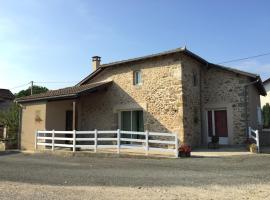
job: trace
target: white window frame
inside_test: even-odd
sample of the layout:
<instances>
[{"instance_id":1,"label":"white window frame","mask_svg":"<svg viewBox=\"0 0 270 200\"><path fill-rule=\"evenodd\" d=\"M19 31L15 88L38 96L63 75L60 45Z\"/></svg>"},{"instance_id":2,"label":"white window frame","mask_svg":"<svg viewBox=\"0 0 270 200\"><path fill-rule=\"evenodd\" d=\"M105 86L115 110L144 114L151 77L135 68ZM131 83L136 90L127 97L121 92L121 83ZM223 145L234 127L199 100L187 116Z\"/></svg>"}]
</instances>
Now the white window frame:
<instances>
[{"instance_id":1,"label":"white window frame","mask_svg":"<svg viewBox=\"0 0 270 200\"><path fill-rule=\"evenodd\" d=\"M135 86L138 85L142 85L142 74L141 70L137 70L133 72L133 83ZM141 82L137 82L138 79L139 80L138 78L137 80L137 78L139 74L140 78L140 81Z\"/></svg>"}]
</instances>

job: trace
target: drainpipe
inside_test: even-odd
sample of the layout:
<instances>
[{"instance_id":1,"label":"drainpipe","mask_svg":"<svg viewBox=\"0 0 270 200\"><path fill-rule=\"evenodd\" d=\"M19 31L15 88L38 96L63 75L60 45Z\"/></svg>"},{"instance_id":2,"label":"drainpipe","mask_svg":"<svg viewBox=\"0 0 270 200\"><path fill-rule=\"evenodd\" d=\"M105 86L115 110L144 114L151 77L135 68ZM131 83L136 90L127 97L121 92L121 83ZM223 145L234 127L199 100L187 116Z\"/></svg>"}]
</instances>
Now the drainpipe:
<instances>
[{"instance_id":1,"label":"drainpipe","mask_svg":"<svg viewBox=\"0 0 270 200\"><path fill-rule=\"evenodd\" d=\"M202 93L202 84L203 80L202 75L202 69L200 69L200 74L199 72L200 80L200 95L199 93L200 99L200 126L201 132L200 130L201 134L201 145L205 144L204 143L204 137L205 133L204 135L203 124L203 108Z\"/></svg>"},{"instance_id":2,"label":"drainpipe","mask_svg":"<svg viewBox=\"0 0 270 200\"><path fill-rule=\"evenodd\" d=\"M245 109L245 114L246 130L246 134L247 138L249 137L248 134L249 123L248 122L248 90L247 92L248 87L254 84L259 82L259 79L257 79L257 80L244 85L244 93Z\"/></svg>"}]
</instances>

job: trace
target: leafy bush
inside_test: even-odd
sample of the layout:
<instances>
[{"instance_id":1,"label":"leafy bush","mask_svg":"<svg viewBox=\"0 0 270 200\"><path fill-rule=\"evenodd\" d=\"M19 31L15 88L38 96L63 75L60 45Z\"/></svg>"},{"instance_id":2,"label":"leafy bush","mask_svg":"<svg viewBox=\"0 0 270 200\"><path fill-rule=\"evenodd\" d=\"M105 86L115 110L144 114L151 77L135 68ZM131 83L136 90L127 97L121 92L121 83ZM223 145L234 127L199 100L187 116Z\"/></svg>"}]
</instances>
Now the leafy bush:
<instances>
[{"instance_id":1,"label":"leafy bush","mask_svg":"<svg viewBox=\"0 0 270 200\"><path fill-rule=\"evenodd\" d=\"M7 133L9 138L16 138L19 127L19 107L16 103L12 103L8 110L2 111L0 111L0 124L2 124L7 127L8 127L8 131Z\"/></svg>"},{"instance_id":2,"label":"leafy bush","mask_svg":"<svg viewBox=\"0 0 270 200\"><path fill-rule=\"evenodd\" d=\"M263 111L262 109L263 115L263 124L264 128L270 128L270 106L268 102L264 107L263 105Z\"/></svg>"}]
</instances>

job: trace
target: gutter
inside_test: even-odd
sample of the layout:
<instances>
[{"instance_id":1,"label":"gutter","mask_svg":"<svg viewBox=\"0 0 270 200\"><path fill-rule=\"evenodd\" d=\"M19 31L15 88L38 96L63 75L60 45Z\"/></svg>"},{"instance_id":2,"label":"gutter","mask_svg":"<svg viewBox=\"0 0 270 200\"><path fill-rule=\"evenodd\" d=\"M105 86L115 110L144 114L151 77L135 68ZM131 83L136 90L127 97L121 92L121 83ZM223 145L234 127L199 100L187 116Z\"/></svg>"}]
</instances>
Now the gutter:
<instances>
[{"instance_id":1,"label":"gutter","mask_svg":"<svg viewBox=\"0 0 270 200\"><path fill-rule=\"evenodd\" d=\"M32 99L19 100L19 99L14 101L17 103L23 103L35 101L41 101L53 99L57 99L68 98L76 98L77 96L77 94L70 94L68 95L63 95L48 97L43 97Z\"/></svg>"}]
</instances>

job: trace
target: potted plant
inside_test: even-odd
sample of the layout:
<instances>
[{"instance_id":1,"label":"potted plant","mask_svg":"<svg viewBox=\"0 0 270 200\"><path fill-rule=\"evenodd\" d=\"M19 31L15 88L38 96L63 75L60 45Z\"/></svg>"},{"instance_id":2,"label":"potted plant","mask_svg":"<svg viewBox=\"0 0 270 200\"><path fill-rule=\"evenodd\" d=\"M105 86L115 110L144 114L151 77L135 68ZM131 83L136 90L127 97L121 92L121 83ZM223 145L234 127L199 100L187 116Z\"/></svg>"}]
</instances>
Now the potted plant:
<instances>
[{"instance_id":1,"label":"potted plant","mask_svg":"<svg viewBox=\"0 0 270 200\"><path fill-rule=\"evenodd\" d=\"M251 138L247 138L245 142L247 150L250 150L250 145L254 143L253 142Z\"/></svg>"},{"instance_id":2,"label":"potted plant","mask_svg":"<svg viewBox=\"0 0 270 200\"><path fill-rule=\"evenodd\" d=\"M191 147L188 145L184 144L180 146L178 150L179 152L179 157L190 157L191 155Z\"/></svg>"},{"instance_id":3,"label":"potted plant","mask_svg":"<svg viewBox=\"0 0 270 200\"><path fill-rule=\"evenodd\" d=\"M254 143L253 143L249 145L249 151L253 153L256 153L257 151L257 145Z\"/></svg>"}]
</instances>

